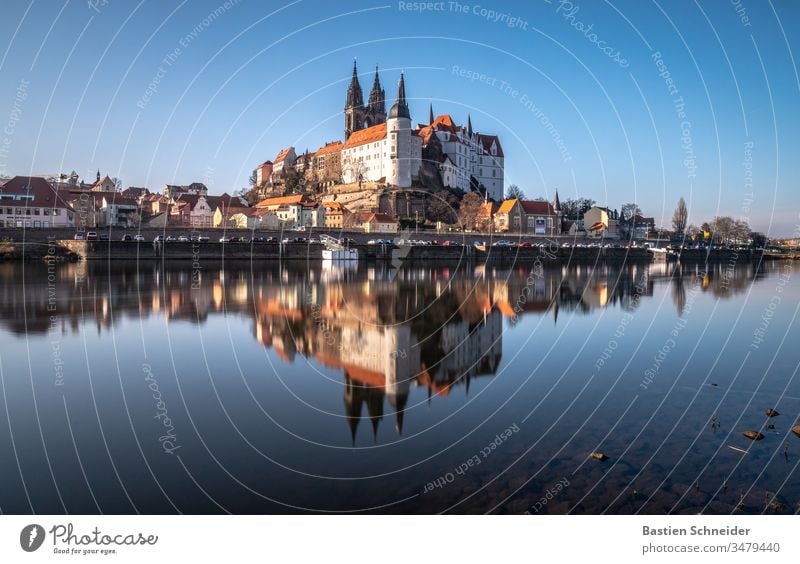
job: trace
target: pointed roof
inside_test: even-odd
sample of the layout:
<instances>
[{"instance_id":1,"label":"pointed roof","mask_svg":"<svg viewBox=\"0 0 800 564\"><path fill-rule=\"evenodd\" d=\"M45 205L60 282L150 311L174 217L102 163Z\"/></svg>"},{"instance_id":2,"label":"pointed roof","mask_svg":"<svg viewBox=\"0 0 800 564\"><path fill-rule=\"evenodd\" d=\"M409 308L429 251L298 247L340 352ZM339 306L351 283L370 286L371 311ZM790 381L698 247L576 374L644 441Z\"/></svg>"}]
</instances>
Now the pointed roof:
<instances>
[{"instance_id":1,"label":"pointed roof","mask_svg":"<svg viewBox=\"0 0 800 564\"><path fill-rule=\"evenodd\" d=\"M553 209L556 211L560 211L560 201L557 189L556 188L553 204Z\"/></svg>"},{"instance_id":2,"label":"pointed roof","mask_svg":"<svg viewBox=\"0 0 800 564\"><path fill-rule=\"evenodd\" d=\"M430 103L429 108L429 125L432 125L434 121L434 116L432 107L432 103Z\"/></svg>"},{"instance_id":3,"label":"pointed roof","mask_svg":"<svg viewBox=\"0 0 800 564\"><path fill-rule=\"evenodd\" d=\"M406 118L410 119L410 114L406 99L404 79L404 75L401 71L400 81L399 79L397 100L390 110L389 118Z\"/></svg>"},{"instance_id":4,"label":"pointed roof","mask_svg":"<svg viewBox=\"0 0 800 564\"><path fill-rule=\"evenodd\" d=\"M473 133L473 131L471 121L471 115L469 114L468 113L467 130L468 136L472 137Z\"/></svg>"},{"instance_id":5,"label":"pointed roof","mask_svg":"<svg viewBox=\"0 0 800 564\"><path fill-rule=\"evenodd\" d=\"M358 79L356 60L354 59L353 73L350 84L348 87L346 103L346 108L353 106L358 107L363 107L363 94Z\"/></svg>"},{"instance_id":6,"label":"pointed roof","mask_svg":"<svg viewBox=\"0 0 800 564\"><path fill-rule=\"evenodd\" d=\"M380 84L378 69L377 63L375 69L375 74L372 89L370 93L368 101L370 110L374 112L380 112L381 114L385 114L385 93Z\"/></svg>"}]
</instances>

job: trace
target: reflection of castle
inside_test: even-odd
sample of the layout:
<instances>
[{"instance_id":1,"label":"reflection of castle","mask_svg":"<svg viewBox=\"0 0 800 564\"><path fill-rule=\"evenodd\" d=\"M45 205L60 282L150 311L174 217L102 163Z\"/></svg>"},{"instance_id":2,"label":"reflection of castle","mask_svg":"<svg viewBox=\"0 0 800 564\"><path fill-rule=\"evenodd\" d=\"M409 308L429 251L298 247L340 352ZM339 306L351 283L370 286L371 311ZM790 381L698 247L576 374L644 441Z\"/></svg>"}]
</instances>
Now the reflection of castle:
<instances>
[{"instance_id":1,"label":"reflection of castle","mask_svg":"<svg viewBox=\"0 0 800 564\"><path fill-rule=\"evenodd\" d=\"M26 264L23 286L22 264L0 264L0 321L8 331L21 335L57 331L76 333L94 325L99 333L124 317L164 316L168 319L202 323L211 315L239 315L254 319L254 336L263 346L271 348L286 362L293 362L298 354L343 374L345 412L354 438L362 418L368 418L375 433L384 415L385 402L392 413L397 432L402 433L404 409L413 388L425 388L429 398L446 396L461 385L467 394L472 378L495 375L502 357L503 317L512 320L529 315L552 315L556 323L559 311L581 313L608 307L632 308L661 281L667 283L680 316L693 288L724 298L746 290L766 269L778 266L743 264L732 270L724 263L707 272L696 266L599 265L594 268L583 265L561 266L535 273L528 267L505 269L487 266L474 268L404 268L387 275L377 267L333 273L307 269L306 263L251 269L251 264L224 270L205 269L196 285L186 265L141 265L118 262L109 277L107 263L57 264L53 284L49 286L47 264Z\"/></svg>"}]
</instances>

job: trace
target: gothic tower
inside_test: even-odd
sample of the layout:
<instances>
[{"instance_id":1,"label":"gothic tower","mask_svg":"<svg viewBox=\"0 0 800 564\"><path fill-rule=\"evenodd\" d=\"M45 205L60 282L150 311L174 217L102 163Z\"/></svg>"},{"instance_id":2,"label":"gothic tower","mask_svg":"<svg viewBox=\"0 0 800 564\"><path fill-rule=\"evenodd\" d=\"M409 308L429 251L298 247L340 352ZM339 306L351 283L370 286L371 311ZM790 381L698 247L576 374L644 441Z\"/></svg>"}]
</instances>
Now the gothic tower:
<instances>
[{"instance_id":1,"label":"gothic tower","mask_svg":"<svg viewBox=\"0 0 800 564\"><path fill-rule=\"evenodd\" d=\"M390 110L387 122L387 133L390 143L390 165L386 180L388 184L400 187L411 187L411 125L410 114L406 99L404 77L401 72L398 88L397 100Z\"/></svg>"},{"instance_id":2,"label":"gothic tower","mask_svg":"<svg viewBox=\"0 0 800 564\"><path fill-rule=\"evenodd\" d=\"M345 141L349 138L350 134L363 128L366 116L366 109L364 106L362 91L358 79L356 63L354 59L353 73L351 81L348 87L345 110Z\"/></svg>"},{"instance_id":3,"label":"gothic tower","mask_svg":"<svg viewBox=\"0 0 800 564\"><path fill-rule=\"evenodd\" d=\"M373 86L369 96L365 127L369 127L375 125L386 122L385 93L380 84L377 64L376 66Z\"/></svg>"}]
</instances>

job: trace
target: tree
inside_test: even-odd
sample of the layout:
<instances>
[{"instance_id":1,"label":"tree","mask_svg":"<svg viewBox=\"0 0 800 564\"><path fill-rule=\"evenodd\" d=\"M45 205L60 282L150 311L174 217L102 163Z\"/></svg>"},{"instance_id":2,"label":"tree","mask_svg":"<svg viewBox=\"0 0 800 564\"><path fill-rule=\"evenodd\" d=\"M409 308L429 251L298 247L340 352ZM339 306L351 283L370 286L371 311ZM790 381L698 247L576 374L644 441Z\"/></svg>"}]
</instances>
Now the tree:
<instances>
[{"instance_id":1,"label":"tree","mask_svg":"<svg viewBox=\"0 0 800 564\"><path fill-rule=\"evenodd\" d=\"M516 184L512 184L508 186L506 193L506 199L524 199L525 195L523 190Z\"/></svg>"},{"instance_id":2,"label":"tree","mask_svg":"<svg viewBox=\"0 0 800 564\"><path fill-rule=\"evenodd\" d=\"M456 218L455 209L458 204L458 199L450 190L442 190L436 192L430 196L428 205L426 211L426 217L432 221L441 221L447 223L452 223Z\"/></svg>"},{"instance_id":3,"label":"tree","mask_svg":"<svg viewBox=\"0 0 800 564\"><path fill-rule=\"evenodd\" d=\"M481 213L485 202L478 192L470 192L465 195L460 204L459 213L459 220L462 226L462 227L472 229L474 228Z\"/></svg>"},{"instance_id":4,"label":"tree","mask_svg":"<svg viewBox=\"0 0 800 564\"><path fill-rule=\"evenodd\" d=\"M595 205L596 202L592 199L588 198L579 198L575 199L568 199L561 202L561 206L566 218L576 220L581 219L585 212Z\"/></svg>"},{"instance_id":5,"label":"tree","mask_svg":"<svg viewBox=\"0 0 800 564\"><path fill-rule=\"evenodd\" d=\"M672 219L672 222L676 235L683 235L686 228L688 217L688 212L684 198L680 197Z\"/></svg>"},{"instance_id":6,"label":"tree","mask_svg":"<svg viewBox=\"0 0 800 564\"><path fill-rule=\"evenodd\" d=\"M752 232L751 237L751 245L756 248L765 248L768 243L768 238L764 233L760 232Z\"/></svg>"},{"instance_id":7,"label":"tree","mask_svg":"<svg viewBox=\"0 0 800 564\"><path fill-rule=\"evenodd\" d=\"M642 215L642 211L638 204L634 203L627 203L622 205L621 210L622 215L626 219L631 219L635 215Z\"/></svg>"},{"instance_id":8,"label":"tree","mask_svg":"<svg viewBox=\"0 0 800 564\"><path fill-rule=\"evenodd\" d=\"M252 187L256 185L257 181L257 170L254 169L251 174L249 178L249 185Z\"/></svg>"},{"instance_id":9,"label":"tree","mask_svg":"<svg viewBox=\"0 0 800 564\"><path fill-rule=\"evenodd\" d=\"M119 178L115 177L111 179L114 185L114 190L119 193L122 189L122 180Z\"/></svg>"}]
</instances>

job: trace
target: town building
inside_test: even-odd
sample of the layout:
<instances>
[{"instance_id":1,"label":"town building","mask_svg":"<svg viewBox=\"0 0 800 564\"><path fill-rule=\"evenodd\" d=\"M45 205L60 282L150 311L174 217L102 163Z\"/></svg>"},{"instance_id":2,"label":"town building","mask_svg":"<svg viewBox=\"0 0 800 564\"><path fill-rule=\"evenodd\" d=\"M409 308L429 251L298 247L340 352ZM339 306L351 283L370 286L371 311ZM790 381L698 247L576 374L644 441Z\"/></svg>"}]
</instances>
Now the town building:
<instances>
[{"instance_id":1,"label":"town building","mask_svg":"<svg viewBox=\"0 0 800 564\"><path fill-rule=\"evenodd\" d=\"M34 177L16 176L6 181L0 189L0 227L29 228L69 227L75 226L75 211L58 192L57 193L44 177Z\"/></svg>"},{"instance_id":2,"label":"town building","mask_svg":"<svg viewBox=\"0 0 800 564\"><path fill-rule=\"evenodd\" d=\"M256 185L261 186L271 181L273 170L273 164L271 160L267 160L261 164L256 168Z\"/></svg>"},{"instance_id":3,"label":"town building","mask_svg":"<svg viewBox=\"0 0 800 564\"><path fill-rule=\"evenodd\" d=\"M281 228L281 221L274 212L264 208L246 208L231 212L227 225L232 228L256 230L277 230Z\"/></svg>"},{"instance_id":4,"label":"town building","mask_svg":"<svg viewBox=\"0 0 800 564\"><path fill-rule=\"evenodd\" d=\"M313 169L315 173L317 181L324 184L333 183L340 183L342 179L341 157L341 153L343 145L340 141L333 141L327 143L316 151L313 160Z\"/></svg>"},{"instance_id":5,"label":"town building","mask_svg":"<svg viewBox=\"0 0 800 564\"><path fill-rule=\"evenodd\" d=\"M258 203L255 207L261 209L265 209L275 214L285 226L290 228L302 226L307 227L324 227L324 207L310 199L307 195L296 195L268 198Z\"/></svg>"},{"instance_id":6,"label":"town building","mask_svg":"<svg viewBox=\"0 0 800 564\"><path fill-rule=\"evenodd\" d=\"M194 195L207 195L208 190L204 183L195 182L188 185L172 185L166 184L162 192L165 197L174 199L183 194Z\"/></svg>"},{"instance_id":7,"label":"town building","mask_svg":"<svg viewBox=\"0 0 800 564\"><path fill-rule=\"evenodd\" d=\"M556 209L558 205L558 199L557 194L553 204L543 200L532 200L510 199L503 201L494 215L494 223L496 231L514 233L549 236L560 235L562 226L562 214L560 209Z\"/></svg>"},{"instance_id":8,"label":"town building","mask_svg":"<svg viewBox=\"0 0 800 564\"><path fill-rule=\"evenodd\" d=\"M384 213L372 213L368 219L364 223L364 231L367 233L397 233L398 228L397 221L390 216Z\"/></svg>"},{"instance_id":9,"label":"town building","mask_svg":"<svg viewBox=\"0 0 800 564\"><path fill-rule=\"evenodd\" d=\"M619 237L618 215L616 211L603 207L594 206L585 212L583 219L584 228L588 236L594 238L610 238L615 239Z\"/></svg>"},{"instance_id":10,"label":"town building","mask_svg":"<svg viewBox=\"0 0 800 564\"><path fill-rule=\"evenodd\" d=\"M281 150L273 161L272 170L272 183L278 183L282 181L288 171L293 169L296 161L297 157L294 147L290 146Z\"/></svg>"},{"instance_id":11,"label":"town building","mask_svg":"<svg viewBox=\"0 0 800 564\"><path fill-rule=\"evenodd\" d=\"M107 175L101 178L99 169L97 172L96 181L91 187L91 191L96 192L115 192L117 188L115 181L108 176Z\"/></svg>"},{"instance_id":12,"label":"town building","mask_svg":"<svg viewBox=\"0 0 800 564\"><path fill-rule=\"evenodd\" d=\"M427 126L419 125L417 131L422 143L423 160L437 163L444 187L462 190L466 192L482 186L490 198L498 202L502 199L504 188L504 153L498 137L473 131L471 117L467 116L467 126L457 125L449 114L440 115L433 120L433 112L431 107L430 114L430 122Z\"/></svg>"},{"instance_id":13,"label":"town building","mask_svg":"<svg viewBox=\"0 0 800 564\"><path fill-rule=\"evenodd\" d=\"M341 203L333 201L323 202L324 212L324 227L330 229L342 229L345 225L345 219L346 215L349 215L349 211Z\"/></svg>"}]
</instances>

